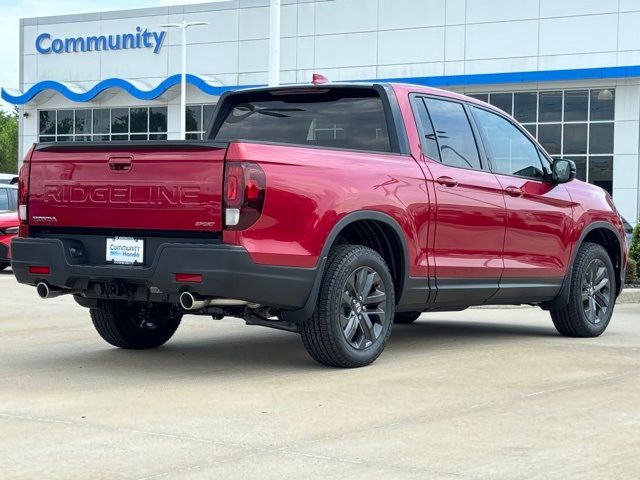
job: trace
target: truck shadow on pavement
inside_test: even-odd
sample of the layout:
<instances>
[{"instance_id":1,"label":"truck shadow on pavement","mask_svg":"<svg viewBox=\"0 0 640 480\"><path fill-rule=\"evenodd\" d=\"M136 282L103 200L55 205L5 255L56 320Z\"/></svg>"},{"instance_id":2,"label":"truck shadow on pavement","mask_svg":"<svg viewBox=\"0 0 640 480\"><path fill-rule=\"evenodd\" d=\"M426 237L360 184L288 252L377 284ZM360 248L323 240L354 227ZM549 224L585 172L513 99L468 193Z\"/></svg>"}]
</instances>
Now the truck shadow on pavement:
<instances>
[{"instance_id":1,"label":"truck shadow on pavement","mask_svg":"<svg viewBox=\"0 0 640 480\"><path fill-rule=\"evenodd\" d=\"M529 338L546 337L555 337L560 338L550 321L548 325L542 324L538 326L526 325L518 325L516 319L513 324L449 320L434 320L424 319L408 325L395 325L387 349L392 350L394 354L401 356L404 350L421 348L430 349L454 349L466 350L470 347L480 347L492 344L501 344Z\"/></svg>"},{"instance_id":2,"label":"truck shadow on pavement","mask_svg":"<svg viewBox=\"0 0 640 480\"><path fill-rule=\"evenodd\" d=\"M65 368L69 372L79 368L99 374L102 369L109 377L117 371L147 379L180 376L205 377L233 375L240 369L262 374L313 371L335 372L340 370L326 368L313 361L307 354L298 334L258 329L249 329L246 334L228 331L216 338L215 325L206 337L193 338L193 332L186 332L184 337L179 333L164 346L156 350L134 351L85 344L85 348L61 356L49 355L36 361L46 362L46 367ZM410 325L398 325L394 327L390 342L379 361L402 362L404 356L415 361L416 350L427 352L425 361L429 360L428 351L442 353L444 349L453 352L513 342L519 340L543 337L558 337L552 326L511 325L453 321L423 320Z\"/></svg>"}]
</instances>

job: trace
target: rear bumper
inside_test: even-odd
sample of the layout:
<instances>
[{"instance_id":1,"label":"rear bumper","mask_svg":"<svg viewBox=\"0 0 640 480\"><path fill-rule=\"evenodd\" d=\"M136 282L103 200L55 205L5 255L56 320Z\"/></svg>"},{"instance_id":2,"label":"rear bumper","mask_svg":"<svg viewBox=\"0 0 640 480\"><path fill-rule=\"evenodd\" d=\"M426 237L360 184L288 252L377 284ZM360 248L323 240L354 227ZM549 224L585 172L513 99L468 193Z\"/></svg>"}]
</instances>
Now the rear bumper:
<instances>
[{"instance_id":1,"label":"rear bumper","mask_svg":"<svg viewBox=\"0 0 640 480\"><path fill-rule=\"evenodd\" d=\"M317 269L259 265L254 263L246 250L241 247L221 244L173 243L163 243L158 246L151 264L143 267L105 264L100 265L81 263L71 257L63 240L39 238L15 238L12 243L12 268L19 283L34 285L43 280L51 286L79 291L87 298L122 297L123 293L138 301L157 301L177 303L180 293L186 290L205 296L238 299L269 306L292 310L304 307L314 282ZM190 273L202 275L203 283L179 283L175 281L175 273ZM50 275L34 275L29 273L29 266L50 266ZM96 284L119 287L113 290L96 288Z\"/></svg>"}]
</instances>

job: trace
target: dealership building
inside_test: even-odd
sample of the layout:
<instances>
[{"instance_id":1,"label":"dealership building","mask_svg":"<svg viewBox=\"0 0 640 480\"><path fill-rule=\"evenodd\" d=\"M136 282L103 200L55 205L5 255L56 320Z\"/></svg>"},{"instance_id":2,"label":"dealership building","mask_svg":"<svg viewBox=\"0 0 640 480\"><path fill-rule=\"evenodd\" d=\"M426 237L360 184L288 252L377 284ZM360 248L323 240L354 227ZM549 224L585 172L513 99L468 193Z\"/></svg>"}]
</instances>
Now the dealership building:
<instances>
[{"instance_id":1,"label":"dealership building","mask_svg":"<svg viewBox=\"0 0 640 480\"><path fill-rule=\"evenodd\" d=\"M610 190L620 211L633 225L638 221L640 201L640 0L281 0L281 83L308 83L315 71L334 81L359 80L399 81L448 89L476 96L505 110L523 124L552 155L574 159L580 178ZM224 2L24 19L20 22L20 62L19 85L3 85L2 98L20 108L20 149L23 155L33 142L172 139L180 137L180 110L181 31L164 25L184 20L208 23L188 29L187 56L187 138L201 138L219 95L228 90L267 83L269 59L269 0L235 0Z\"/></svg>"}]
</instances>

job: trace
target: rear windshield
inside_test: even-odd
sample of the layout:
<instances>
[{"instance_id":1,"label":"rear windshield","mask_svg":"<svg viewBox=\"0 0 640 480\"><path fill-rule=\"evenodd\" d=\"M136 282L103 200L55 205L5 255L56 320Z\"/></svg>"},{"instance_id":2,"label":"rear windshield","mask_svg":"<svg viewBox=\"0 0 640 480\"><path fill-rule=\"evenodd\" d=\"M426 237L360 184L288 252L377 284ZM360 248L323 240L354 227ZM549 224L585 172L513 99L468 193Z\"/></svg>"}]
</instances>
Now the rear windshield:
<instances>
[{"instance_id":1,"label":"rear windshield","mask_svg":"<svg viewBox=\"0 0 640 480\"><path fill-rule=\"evenodd\" d=\"M377 92L371 89L359 89L340 91L340 89L324 89L320 93L288 94L277 95L267 92L233 96L236 101L213 138L218 141L247 140L333 148L385 152L391 152L389 136L382 101Z\"/></svg>"}]
</instances>

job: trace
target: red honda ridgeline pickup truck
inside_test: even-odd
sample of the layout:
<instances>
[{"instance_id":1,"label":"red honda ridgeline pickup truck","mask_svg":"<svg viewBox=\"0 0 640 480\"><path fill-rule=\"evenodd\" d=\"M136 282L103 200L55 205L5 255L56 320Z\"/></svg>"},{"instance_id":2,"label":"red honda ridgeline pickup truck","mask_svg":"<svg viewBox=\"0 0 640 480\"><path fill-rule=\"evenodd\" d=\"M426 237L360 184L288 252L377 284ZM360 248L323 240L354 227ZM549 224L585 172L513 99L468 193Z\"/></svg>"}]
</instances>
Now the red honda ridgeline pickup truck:
<instances>
[{"instance_id":1,"label":"red honda ridgeline pickup truck","mask_svg":"<svg viewBox=\"0 0 640 480\"><path fill-rule=\"evenodd\" d=\"M42 298L71 293L79 305L89 308L96 331L113 346L134 349L157 348L172 337L184 314L241 317L248 323L298 332L311 357L328 366L355 367L370 364L381 354L395 323L411 323L424 311L459 310L479 304L535 304L549 311L559 333L569 336L594 338L605 331L621 288L627 259L623 225L610 196L601 188L575 180L575 165L569 160L551 159L528 133L511 118L491 106L457 94L409 85L369 84L326 84L242 90L222 96L204 141L36 144L26 157L19 179L20 237L13 241L13 268L19 282L34 285Z\"/></svg>"}]
</instances>

